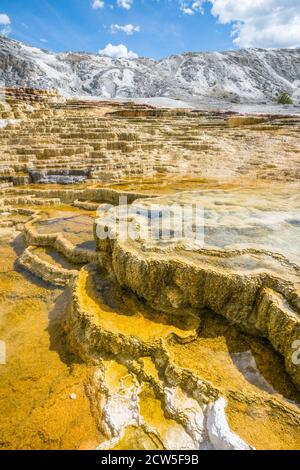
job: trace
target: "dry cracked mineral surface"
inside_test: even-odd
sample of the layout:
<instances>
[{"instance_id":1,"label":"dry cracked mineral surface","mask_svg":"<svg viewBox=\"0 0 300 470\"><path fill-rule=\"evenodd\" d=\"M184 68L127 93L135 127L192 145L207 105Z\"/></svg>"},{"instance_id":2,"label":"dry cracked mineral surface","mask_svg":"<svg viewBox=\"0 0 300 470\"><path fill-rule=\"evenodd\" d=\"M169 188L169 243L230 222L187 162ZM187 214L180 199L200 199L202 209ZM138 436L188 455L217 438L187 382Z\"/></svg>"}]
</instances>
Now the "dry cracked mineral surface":
<instances>
[{"instance_id":1,"label":"dry cracked mineral surface","mask_svg":"<svg viewBox=\"0 0 300 470\"><path fill-rule=\"evenodd\" d=\"M24 89L5 89L6 101L0 108L0 359L0 449L300 449L300 171L299 116L249 115L151 107L142 104L70 100L62 99L57 93ZM186 216L191 230L182 230L183 210L192 207ZM163 223L168 207L175 208L168 228Z\"/></svg>"}]
</instances>

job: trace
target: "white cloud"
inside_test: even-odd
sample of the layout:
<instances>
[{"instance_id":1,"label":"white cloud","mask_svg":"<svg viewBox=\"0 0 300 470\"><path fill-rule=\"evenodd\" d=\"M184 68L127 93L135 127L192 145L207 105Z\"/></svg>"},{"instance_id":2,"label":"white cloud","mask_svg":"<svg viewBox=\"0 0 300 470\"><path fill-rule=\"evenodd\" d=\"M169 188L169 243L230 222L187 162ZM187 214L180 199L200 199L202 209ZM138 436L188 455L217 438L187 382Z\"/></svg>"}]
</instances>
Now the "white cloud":
<instances>
[{"instance_id":1,"label":"white cloud","mask_svg":"<svg viewBox=\"0 0 300 470\"><path fill-rule=\"evenodd\" d=\"M92 8L95 9L100 9L104 8L105 4L104 1L100 0L94 0L92 4Z\"/></svg>"},{"instance_id":2,"label":"white cloud","mask_svg":"<svg viewBox=\"0 0 300 470\"><path fill-rule=\"evenodd\" d=\"M179 0L180 10L187 15L193 15L197 12L204 13L203 7L206 3L211 5L211 12L218 20L221 24L232 24L232 32L233 42L240 47L260 47L264 48L291 47L300 47L300 0L193 0Z\"/></svg>"},{"instance_id":3,"label":"white cloud","mask_svg":"<svg viewBox=\"0 0 300 470\"><path fill-rule=\"evenodd\" d=\"M113 58L126 58L131 59L138 58L138 55L132 51L129 51L125 45L121 44L117 45L113 45L109 43L104 49L100 50L99 49L99 54L102 55Z\"/></svg>"},{"instance_id":4,"label":"white cloud","mask_svg":"<svg viewBox=\"0 0 300 470\"><path fill-rule=\"evenodd\" d=\"M133 3L133 0L117 0L117 5L121 8L123 8L129 10L131 7Z\"/></svg>"},{"instance_id":5,"label":"white cloud","mask_svg":"<svg viewBox=\"0 0 300 470\"><path fill-rule=\"evenodd\" d=\"M192 8L195 12L199 12L203 14L204 13L203 6L202 6L204 2L202 1L204 0L197 0L192 3Z\"/></svg>"},{"instance_id":6,"label":"white cloud","mask_svg":"<svg viewBox=\"0 0 300 470\"><path fill-rule=\"evenodd\" d=\"M197 12L201 13L202 14L204 13L203 6L203 4L205 0L195 0L191 2L181 2L180 7L181 11L185 14L189 15L193 15Z\"/></svg>"},{"instance_id":7,"label":"white cloud","mask_svg":"<svg viewBox=\"0 0 300 470\"><path fill-rule=\"evenodd\" d=\"M212 5L212 14L217 17L221 24L227 24L233 23L232 36L233 34L235 44L241 47L263 47L267 48L286 47L296 47L300 46L300 11L299 0L245 0L241 1L233 0L209 0Z\"/></svg>"},{"instance_id":8,"label":"white cloud","mask_svg":"<svg viewBox=\"0 0 300 470\"><path fill-rule=\"evenodd\" d=\"M1 30L0 28L0 34L4 35L8 35L11 31L11 22L10 18L7 14L1 13L0 16L0 26L3 26Z\"/></svg>"},{"instance_id":9,"label":"white cloud","mask_svg":"<svg viewBox=\"0 0 300 470\"><path fill-rule=\"evenodd\" d=\"M48 40L44 38L40 38L40 42L44 43L48 43Z\"/></svg>"},{"instance_id":10,"label":"white cloud","mask_svg":"<svg viewBox=\"0 0 300 470\"><path fill-rule=\"evenodd\" d=\"M11 23L11 21L8 15L6 14L0 14L0 24L3 25L10 25Z\"/></svg>"},{"instance_id":11,"label":"white cloud","mask_svg":"<svg viewBox=\"0 0 300 470\"><path fill-rule=\"evenodd\" d=\"M112 33L123 32L128 35L131 35L135 33L136 32L140 32L140 27L139 25L135 26L131 24L121 25L116 24L112 24L110 27Z\"/></svg>"},{"instance_id":12,"label":"white cloud","mask_svg":"<svg viewBox=\"0 0 300 470\"><path fill-rule=\"evenodd\" d=\"M181 11L185 14L190 15L194 15L194 11L190 8L184 5L181 6Z\"/></svg>"}]
</instances>

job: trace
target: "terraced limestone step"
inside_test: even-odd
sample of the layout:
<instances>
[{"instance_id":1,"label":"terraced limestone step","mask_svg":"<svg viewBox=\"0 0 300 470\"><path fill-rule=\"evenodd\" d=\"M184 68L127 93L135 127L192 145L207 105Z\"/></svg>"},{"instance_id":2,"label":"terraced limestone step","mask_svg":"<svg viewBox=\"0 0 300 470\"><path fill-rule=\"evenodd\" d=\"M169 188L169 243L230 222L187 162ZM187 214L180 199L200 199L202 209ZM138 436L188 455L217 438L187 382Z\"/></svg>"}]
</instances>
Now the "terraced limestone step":
<instances>
[{"instance_id":1,"label":"terraced limestone step","mask_svg":"<svg viewBox=\"0 0 300 470\"><path fill-rule=\"evenodd\" d=\"M300 391L300 369L295 361L293 345L300 341L300 276L299 239L300 201L298 192L282 191L241 191L217 191L189 192L154 199L138 200L128 209L99 207L95 231L100 264L114 274L121 286L130 290L159 309L208 308L248 333L265 337L284 358L286 368ZM184 214L183 207L194 208L194 216L190 211Z\"/></svg>"},{"instance_id":2,"label":"terraced limestone step","mask_svg":"<svg viewBox=\"0 0 300 470\"><path fill-rule=\"evenodd\" d=\"M11 355L7 367L1 371L0 407L2 411L0 447L25 446L30 441L32 447L76 447L107 449L300 449L299 430L299 369L294 361L294 342L299 339L300 286L299 235L299 117L245 116L225 113L161 109L142 105L101 101L67 100L52 92L7 89L7 106L0 107L0 187L1 313L1 340L4 335ZM203 239L194 238L197 222L185 236L180 232L181 218L177 218L170 230L154 225L154 236L146 237L152 212L160 223L169 204L200 206ZM133 240L119 231L117 221L126 223L138 236ZM34 379L33 398L23 386ZM14 403L7 405L7 396L12 396L11 382L16 385L13 391ZM16 422L15 402L18 406L18 426L7 425ZM113 237L99 238L99 229ZM139 213L130 213L132 207L140 208ZM79 367L86 373L73 374ZM52 365L45 373L45 361Z\"/></svg>"},{"instance_id":3,"label":"terraced limestone step","mask_svg":"<svg viewBox=\"0 0 300 470\"><path fill-rule=\"evenodd\" d=\"M46 172L61 168L89 170L93 179L117 181L126 176L154 176L164 172L181 175L227 179L237 176L273 180L298 181L300 172L298 153L299 118L272 116L249 117L178 110L159 109L127 103L69 101L59 97L55 92L40 92L33 90L7 90L7 104L14 107L13 116L20 114L17 127L12 123L0 130L0 170L9 166L9 177L16 173L42 169ZM13 184L27 184L28 180L13 178ZM59 183L60 179L48 178L43 183ZM2 110L3 121L8 119ZM108 177L108 166L111 170ZM29 105L29 110L24 112Z\"/></svg>"}]
</instances>

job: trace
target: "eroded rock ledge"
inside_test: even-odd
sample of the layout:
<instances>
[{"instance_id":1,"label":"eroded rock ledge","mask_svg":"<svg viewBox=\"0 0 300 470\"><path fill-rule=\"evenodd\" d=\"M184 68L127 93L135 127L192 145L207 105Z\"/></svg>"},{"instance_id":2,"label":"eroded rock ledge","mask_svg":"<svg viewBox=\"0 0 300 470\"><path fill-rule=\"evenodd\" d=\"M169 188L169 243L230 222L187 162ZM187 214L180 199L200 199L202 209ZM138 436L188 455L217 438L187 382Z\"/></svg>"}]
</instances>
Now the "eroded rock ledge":
<instances>
[{"instance_id":1,"label":"eroded rock ledge","mask_svg":"<svg viewBox=\"0 0 300 470\"><path fill-rule=\"evenodd\" d=\"M0 229L20 265L43 280L59 286L68 286L56 309L60 315L68 305L66 329L71 351L85 362L91 374L85 386L98 427L107 437L99 448L167 448L210 449L299 447L299 396L274 348L285 358L286 368L299 389L299 374L291 359L291 342L299 337L299 206L299 192L296 187L269 189L270 181L299 181L298 135L300 118L273 116L230 116L226 114L156 109L145 106L99 102L66 101L53 94L8 90L8 100L11 110L0 109L2 149L0 171ZM126 196L129 205L157 206L156 211L170 202L182 204L200 201L206 211L204 246L200 247L191 240L179 238L175 227L173 239L168 241L139 237L133 241L120 237L118 231L111 240L99 240L93 232L94 215L100 203L118 205L120 196ZM17 268L18 275L3 272L2 298L4 312L13 295L11 285L18 279L17 291L30 298L27 290L33 278ZM118 210L105 205L98 211L99 225L112 233L110 219ZM129 216L127 221L137 229L146 223L146 211L136 218ZM169 194L173 191L177 194L154 200L153 194ZM27 321L31 323L32 305L28 298L28 315ZM236 179L240 187L246 179L250 191L237 188ZM25 250L21 235L14 239L22 231L27 246ZM260 177L263 190L255 188ZM195 187L198 192L180 193ZM8 249L2 245L3 260ZM203 191L203 188L219 188L215 191ZM68 187L58 184L63 183L75 183ZM50 286L42 284L44 293ZM23 313L21 303L16 306Z\"/></svg>"},{"instance_id":2,"label":"eroded rock ledge","mask_svg":"<svg viewBox=\"0 0 300 470\"><path fill-rule=\"evenodd\" d=\"M275 350L284 356L286 368L296 385L300 390L300 367L293 362L294 344L300 337L300 265L296 254L298 245L289 247L289 243L296 242L295 218L299 211L299 198L292 196L289 200L289 210L285 213L285 206L276 206L280 201L281 196L270 198L269 194L262 203L267 204L264 213L256 206L251 214L248 198L243 201L242 194L237 196L237 202L229 201L231 216L228 221L222 215L226 205L226 198L220 210L218 204L212 208L212 198L217 197L215 192L202 194L202 201L208 200L207 238L210 245L218 245L222 236L231 238L224 244L231 248L214 246L199 248L186 247L190 240L155 241L142 238L140 229L147 221L147 216L142 217L122 216L113 209L107 212L105 206L97 222L97 228L110 234L112 239L98 240L99 263L114 274L120 284L146 300L156 308L166 310L180 308L207 308L225 317L232 323L248 333L268 338ZM113 223L114 216L119 220L123 217L139 231L138 239L133 241L118 232ZM263 218L274 216L277 212L281 220L267 231ZM162 204L175 202L176 197L156 199L157 206L164 210ZM290 239L285 247L280 243L284 228ZM153 201L137 201L139 205L149 209ZM220 212L220 218L215 226L210 219L218 216ZM235 216L239 215L239 224L235 226L233 220L235 210ZM269 240L273 240L273 248L269 250ZM191 194L185 196L185 201L190 201ZM194 193L191 197L198 198L200 193ZM251 236L256 238L251 242Z\"/></svg>"},{"instance_id":3,"label":"eroded rock ledge","mask_svg":"<svg viewBox=\"0 0 300 470\"><path fill-rule=\"evenodd\" d=\"M298 411L292 405L284 404L274 396L249 389L237 391L236 387L217 386L200 376L191 362L186 368L177 357L173 347L187 348L185 354L193 355L193 347L201 321L200 311L196 309L173 310L168 312L152 309L129 291L124 290L104 271L100 271L95 264L83 267L71 285L71 299L66 326L72 350L77 352L82 359L99 367L88 390L93 400L97 400L95 406L100 414L99 421L108 440L100 448L112 449L124 440L123 445L128 446L128 433L138 433L152 439L154 448L163 448L208 449L247 449L252 448L230 430L227 420L226 404L229 398L231 412L236 413L241 404L250 408L255 404L267 415L277 417L278 421L300 423ZM203 361L200 356L196 361Z\"/></svg>"}]
</instances>

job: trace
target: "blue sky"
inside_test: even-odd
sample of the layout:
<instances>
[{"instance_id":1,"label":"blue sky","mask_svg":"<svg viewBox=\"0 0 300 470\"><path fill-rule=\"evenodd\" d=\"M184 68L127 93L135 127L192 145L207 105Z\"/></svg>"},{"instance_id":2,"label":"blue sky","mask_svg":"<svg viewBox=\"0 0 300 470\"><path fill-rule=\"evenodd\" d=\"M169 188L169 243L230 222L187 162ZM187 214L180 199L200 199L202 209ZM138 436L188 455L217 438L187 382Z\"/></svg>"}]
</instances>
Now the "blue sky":
<instances>
[{"instance_id":1,"label":"blue sky","mask_svg":"<svg viewBox=\"0 0 300 470\"><path fill-rule=\"evenodd\" d=\"M68 50L96 52L100 50L108 55L116 56L120 53L125 55L130 51L139 56L158 58L187 51L218 51L241 47L300 47L300 0L139 0L47 0L0 0L0 33L36 46L56 51L64 51Z\"/></svg>"}]
</instances>

